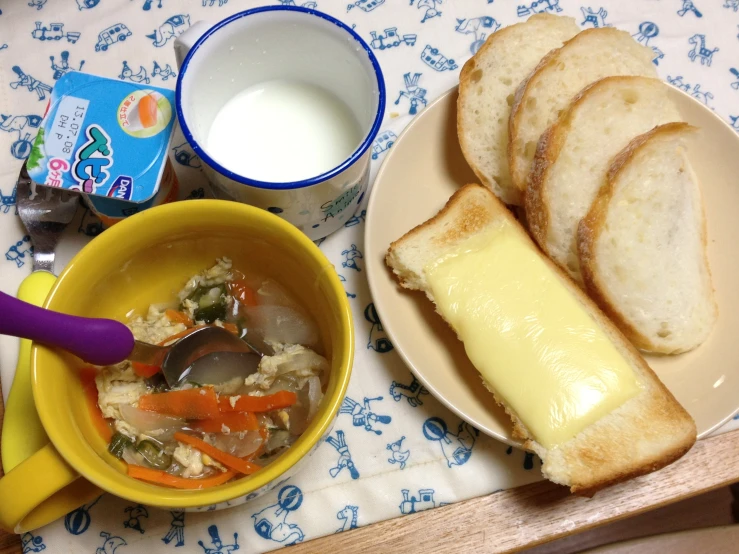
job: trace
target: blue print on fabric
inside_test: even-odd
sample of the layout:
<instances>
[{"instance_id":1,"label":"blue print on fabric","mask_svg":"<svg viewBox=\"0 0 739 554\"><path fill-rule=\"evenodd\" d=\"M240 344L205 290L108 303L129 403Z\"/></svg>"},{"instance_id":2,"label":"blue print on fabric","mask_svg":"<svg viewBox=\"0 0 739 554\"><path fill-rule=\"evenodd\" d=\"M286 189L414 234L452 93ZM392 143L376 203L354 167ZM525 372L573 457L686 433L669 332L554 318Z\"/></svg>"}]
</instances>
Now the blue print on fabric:
<instances>
[{"instance_id":1,"label":"blue print on fabric","mask_svg":"<svg viewBox=\"0 0 739 554\"><path fill-rule=\"evenodd\" d=\"M31 532L25 532L21 537L22 554L37 553L42 551L46 549L42 536L32 534Z\"/></svg>"},{"instance_id":2,"label":"blue print on fabric","mask_svg":"<svg viewBox=\"0 0 739 554\"><path fill-rule=\"evenodd\" d=\"M189 14L179 14L169 18L150 34L145 37L153 40L152 44L158 48L165 46L170 40L176 38L187 30L190 26L190 18Z\"/></svg>"},{"instance_id":3,"label":"blue print on fabric","mask_svg":"<svg viewBox=\"0 0 739 554\"><path fill-rule=\"evenodd\" d=\"M356 294L345 291L347 297L350 298L356 298L357 295ZM343 275L339 274L338 273L339 280L344 283L348 282L347 281L346 279Z\"/></svg>"},{"instance_id":4,"label":"blue print on fabric","mask_svg":"<svg viewBox=\"0 0 739 554\"><path fill-rule=\"evenodd\" d=\"M362 405L348 396L344 398L339 414L348 414L352 416L352 422L355 427L363 427L366 431L381 435L382 431L374 427L377 423L388 424L392 421L391 417L386 415L379 415L372 411L370 405L371 401L382 401L383 397L368 398L364 397Z\"/></svg>"},{"instance_id":5,"label":"blue print on fabric","mask_svg":"<svg viewBox=\"0 0 739 554\"><path fill-rule=\"evenodd\" d=\"M80 71L84 65L85 60L82 60L77 68L70 67L69 62L69 52L65 50L60 53L60 60L58 64L55 61L55 56L50 56L51 66L53 73L52 77L54 80L58 80L64 75L72 71Z\"/></svg>"},{"instance_id":6,"label":"blue print on fabric","mask_svg":"<svg viewBox=\"0 0 739 554\"><path fill-rule=\"evenodd\" d=\"M443 13L438 9L438 5L442 4L442 0L418 0L416 5L418 10L424 10L422 19L420 23L424 23L428 20L436 17L440 17ZM415 0L410 0L410 5L413 6Z\"/></svg>"},{"instance_id":7,"label":"blue print on fabric","mask_svg":"<svg viewBox=\"0 0 739 554\"><path fill-rule=\"evenodd\" d=\"M351 478L355 480L359 478L359 473L352 459L351 453L346 442L344 431L338 430L335 437L331 436L327 437L326 441L336 450L339 455L337 461L336 466L330 468L329 473L332 478L336 478L345 467L349 471Z\"/></svg>"},{"instance_id":8,"label":"blue print on fabric","mask_svg":"<svg viewBox=\"0 0 739 554\"><path fill-rule=\"evenodd\" d=\"M688 52L688 56L692 63L699 59L701 64L710 67L712 63L712 59L714 54L719 51L718 46L712 49L706 48L706 37L702 34L696 34L688 39L689 43L694 45L692 49Z\"/></svg>"},{"instance_id":9,"label":"blue print on fabric","mask_svg":"<svg viewBox=\"0 0 739 554\"><path fill-rule=\"evenodd\" d=\"M731 122L731 126L734 130L739 131L739 115L735 116L730 115L729 118Z\"/></svg>"},{"instance_id":10,"label":"blue print on fabric","mask_svg":"<svg viewBox=\"0 0 739 554\"><path fill-rule=\"evenodd\" d=\"M731 67L729 71L735 78L736 76L736 81L732 82L730 86L731 86L731 88L735 90L739 90L739 70L736 68Z\"/></svg>"},{"instance_id":11,"label":"blue print on fabric","mask_svg":"<svg viewBox=\"0 0 739 554\"><path fill-rule=\"evenodd\" d=\"M344 257L344 261L342 261L342 267L354 270L359 272L361 269L358 264L356 260L363 259L363 255L361 251L359 251L355 244L351 244L350 248L341 252Z\"/></svg>"},{"instance_id":12,"label":"blue print on fabric","mask_svg":"<svg viewBox=\"0 0 739 554\"><path fill-rule=\"evenodd\" d=\"M5 254L6 260L15 262L18 268L24 267L27 258L33 257L33 247L30 242L30 236L26 235L20 240L19 240L9 247Z\"/></svg>"},{"instance_id":13,"label":"blue print on fabric","mask_svg":"<svg viewBox=\"0 0 739 554\"><path fill-rule=\"evenodd\" d=\"M391 457L387 459L390 464L398 464L401 470L405 468L407 460L409 459L410 454L410 450L402 450L402 442L407 437L403 436L398 440L387 444L386 447L391 453Z\"/></svg>"},{"instance_id":14,"label":"blue print on fabric","mask_svg":"<svg viewBox=\"0 0 739 554\"><path fill-rule=\"evenodd\" d=\"M530 452L524 452L523 468L528 471L533 469L534 465L534 460L535 454ZM513 447L509 447L506 451L506 455L511 455L514 451Z\"/></svg>"},{"instance_id":15,"label":"blue print on fabric","mask_svg":"<svg viewBox=\"0 0 739 554\"><path fill-rule=\"evenodd\" d=\"M167 81L170 77L173 78L177 76L176 72L172 70L170 64L165 64L165 68L163 70L156 60L153 60L153 68L151 74L152 77L159 77L163 81Z\"/></svg>"},{"instance_id":16,"label":"blue print on fabric","mask_svg":"<svg viewBox=\"0 0 739 554\"><path fill-rule=\"evenodd\" d=\"M489 16L482 16L469 19L457 19L457 23L455 27L455 31L464 35L472 35L473 41L470 46L470 51L472 55L476 54L485 42L487 36L495 32L502 26L497 20Z\"/></svg>"},{"instance_id":17,"label":"blue print on fabric","mask_svg":"<svg viewBox=\"0 0 739 554\"><path fill-rule=\"evenodd\" d=\"M277 503L267 507L252 516L255 530L260 537L286 545L291 545L303 541L304 533L298 525L293 523L288 523L287 519L290 513L299 509L303 501L302 491L296 486L289 485L279 490Z\"/></svg>"},{"instance_id":18,"label":"blue print on fabric","mask_svg":"<svg viewBox=\"0 0 739 554\"><path fill-rule=\"evenodd\" d=\"M392 131L385 131L379 133L373 144L371 157L375 161L379 156L380 154L390 149L397 139L397 135Z\"/></svg>"},{"instance_id":19,"label":"blue print on fabric","mask_svg":"<svg viewBox=\"0 0 739 554\"><path fill-rule=\"evenodd\" d=\"M100 0L76 0L78 8L78 10L90 9L95 7L99 4Z\"/></svg>"},{"instance_id":20,"label":"blue print on fabric","mask_svg":"<svg viewBox=\"0 0 739 554\"><path fill-rule=\"evenodd\" d=\"M612 27L613 26L605 22L608 12L602 6L596 11L592 8L581 7L581 11L584 19L580 24L583 26L590 24L594 28Z\"/></svg>"},{"instance_id":21,"label":"blue print on fabric","mask_svg":"<svg viewBox=\"0 0 739 554\"><path fill-rule=\"evenodd\" d=\"M419 489L418 496L410 496L410 489L402 489L401 492L403 499L399 507L401 514L406 515L437 507L437 504L434 498L435 494L435 490L430 488L425 488L423 489ZM442 502L438 504L438 507L448 505L448 503Z\"/></svg>"},{"instance_id":22,"label":"blue print on fabric","mask_svg":"<svg viewBox=\"0 0 739 554\"><path fill-rule=\"evenodd\" d=\"M448 70L450 71L458 68L458 66L453 59L449 59L440 53L438 49L431 46L432 45L427 45L420 56L422 61L427 65L436 71L440 72Z\"/></svg>"},{"instance_id":23,"label":"blue print on fabric","mask_svg":"<svg viewBox=\"0 0 739 554\"><path fill-rule=\"evenodd\" d=\"M160 540L168 545L174 540L175 542L174 546L179 547L184 546L185 542L184 534L185 522L185 512L181 510L170 511L172 519L168 533Z\"/></svg>"},{"instance_id":24,"label":"blue print on fabric","mask_svg":"<svg viewBox=\"0 0 739 554\"><path fill-rule=\"evenodd\" d=\"M702 18L702 13L696 8L691 0L683 0L682 4L682 8L677 11L677 14L681 17L685 16L688 13L692 13L698 18Z\"/></svg>"},{"instance_id":25,"label":"blue print on fabric","mask_svg":"<svg viewBox=\"0 0 739 554\"><path fill-rule=\"evenodd\" d=\"M186 141L172 149L175 161L179 164L185 166L196 169L200 169L202 165L200 158L191 151L189 143Z\"/></svg>"},{"instance_id":26,"label":"blue print on fabric","mask_svg":"<svg viewBox=\"0 0 739 554\"><path fill-rule=\"evenodd\" d=\"M0 213L4 213L6 214L10 212L11 208L15 207L16 203L16 199L17 185L9 195L4 195L0 189Z\"/></svg>"},{"instance_id":27,"label":"blue print on fabric","mask_svg":"<svg viewBox=\"0 0 739 554\"><path fill-rule=\"evenodd\" d=\"M390 396L397 402L399 402L403 396L407 399L409 405L414 408L424 404L420 397L422 395L428 395L429 391L424 387L420 383L414 376L410 384L407 385L393 381L390 388Z\"/></svg>"},{"instance_id":28,"label":"blue print on fabric","mask_svg":"<svg viewBox=\"0 0 739 554\"><path fill-rule=\"evenodd\" d=\"M47 2L49 0L31 0L27 3L29 7L35 7L37 10L41 10Z\"/></svg>"},{"instance_id":29,"label":"blue print on fabric","mask_svg":"<svg viewBox=\"0 0 739 554\"><path fill-rule=\"evenodd\" d=\"M679 75L674 78L668 75L666 80L670 84L682 90L709 107L713 109L709 102L714 98L713 93L706 91L702 91L700 84L696 84L692 85L683 81L683 77Z\"/></svg>"},{"instance_id":30,"label":"blue print on fabric","mask_svg":"<svg viewBox=\"0 0 739 554\"><path fill-rule=\"evenodd\" d=\"M12 71L17 75L18 79L9 83L10 87L15 90L21 87L25 87L30 92L36 92L39 101L42 101L46 99L46 95L51 92L52 88L48 85L40 81L29 74L25 73L18 65L12 66Z\"/></svg>"},{"instance_id":31,"label":"blue print on fabric","mask_svg":"<svg viewBox=\"0 0 739 554\"><path fill-rule=\"evenodd\" d=\"M404 82L405 90L401 90L395 102L395 106L399 104L401 99L404 98L408 99L409 103L409 115L413 115L417 114L419 102L424 108L427 104L426 96L427 90L419 86L418 82L423 73L414 73L412 77L410 73L404 73Z\"/></svg>"},{"instance_id":32,"label":"blue print on fabric","mask_svg":"<svg viewBox=\"0 0 739 554\"><path fill-rule=\"evenodd\" d=\"M127 545L126 541L122 538L118 536L113 536L109 533L104 531L99 534L104 539L102 546L96 549L95 554L116 554L117 549L121 547Z\"/></svg>"},{"instance_id":33,"label":"blue print on fabric","mask_svg":"<svg viewBox=\"0 0 739 554\"><path fill-rule=\"evenodd\" d=\"M64 521L65 528L71 535L80 535L87 531L91 522L90 510L102 497L102 495L90 503L82 506L70 512L65 516Z\"/></svg>"},{"instance_id":34,"label":"blue print on fabric","mask_svg":"<svg viewBox=\"0 0 739 554\"><path fill-rule=\"evenodd\" d=\"M132 33L127 26L121 23L117 23L100 31L95 47L96 52L100 51L105 52L111 46L119 42L123 42L132 35Z\"/></svg>"},{"instance_id":35,"label":"blue print on fabric","mask_svg":"<svg viewBox=\"0 0 739 554\"><path fill-rule=\"evenodd\" d=\"M358 506L347 505L337 513L337 519L344 522L334 533L339 533L347 530L351 530L357 528L358 510Z\"/></svg>"},{"instance_id":36,"label":"blue print on fabric","mask_svg":"<svg viewBox=\"0 0 739 554\"><path fill-rule=\"evenodd\" d=\"M104 230L102 222L88 209L86 207L78 227L78 232L90 237L94 237L100 234Z\"/></svg>"},{"instance_id":37,"label":"blue print on fabric","mask_svg":"<svg viewBox=\"0 0 739 554\"><path fill-rule=\"evenodd\" d=\"M16 133L16 139L12 142L10 151L13 156L18 159L26 159L32 150L33 141L43 117L36 115L26 115L16 116L0 114L0 130L9 133Z\"/></svg>"},{"instance_id":38,"label":"blue print on fabric","mask_svg":"<svg viewBox=\"0 0 739 554\"><path fill-rule=\"evenodd\" d=\"M653 38L659 35L659 27L654 23L650 21L645 21L640 24L637 32L631 36L638 42L646 46L650 46L654 53L653 62L655 65L659 65L659 60L664 58L664 54L657 46L649 45L649 41Z\"/></svg>"},{"instance_id":39,"label":"blue print on fabric","mask_svg":"<svg viewBox=\"0 0 739 554\"><path fill-rule=\"evenodd\" d=\"M359 8L362 12L370 12L386 2L384 0L356 0L356 1L347 5L347 12L351 11L355 7Z\"/></svg>"},{"instance_id":40,"label":"blue print on fabric","mask_svg":"<svg viewBox=\"0 0 739 554\"><path fill-rule=\"evenodd\" d=\"M367 305L364 311L364 316L366 320L372 324L367 345L367 349L374 350L379 353L387 353L394 349L390 340L386 337L380 320L373 303Z\"/></svg>"},{"instance_id":41,"label":"blue print on fabric","mask_svg":"<svg viewBox=\"0 0 739 554\"><path fill-rule=\"evenodd\" d=\"M298 6L303 7L309 9L317 9L317 2L310 0L305 2L301 4L296 4L295 0L278 0L279 4L286 6Z\"/></svg>"},{"instance_id":42,"label":"blue print on fabric","mask_svg":"<svg viewBox=\"0 0 739 554\"><path fill-rule=\"evenodd\" d=\"M64 32L64 23L51 23L47 26L42 26L44 23L36 21L35 24L35 29L31 32L32 38L41 41L66 39L68 43L74 44L78 41L81 35L79 32Z\"/></svg>"},{"instance_id":43,"label":"blue print on fabric","mask_svg":"<svg viewBox=\"0 0 739 554\"><path fill-rule=\"evenodd\" d=\"M535 0L527 5L519 5L517 8L517 17L527 17L534 14L547 12L556 13L562 12L563 10L559 5L559 0Z\"/></svg>"},{"instance_id":44,"label":"blue print on fabric","mask_svg":"<svg viewBox=\"0 0 739 554\"><path fill-rule=\"evenodd\" d=\"M344 226L348 228L359 224L365 221L366 215L366 210L361 210L361 212L352 216L345 224Z\"/></svg>"},{"instance_id":45,"label":"blue print on fabric","mask_svg":"<svg viewBox=\"0 0 739 554\"><path fill-rule=\"evenodd\" d=\"M148 509L140 504L136 504L138 505L126 507L124 511L128 515L128 519L123 524L124 527L139 531L139 533L144 534L145 532L141 525L141 518L149 518Z\"/></svg>"},{"instance_id":46,"label":"blue print on fabric","mask_svg":"<svg viewBox=\"0 0 739 554\"><path fill-rule=\"evenodd\" d=\"M198 545L202 548L204 554L229 554L240 548L238 544L238 533L234 533L234 544L223 544L216 525L210 525L207 530L211 538L211 543L212 547L207 547L202 541L198 541Z\"/></svg>"},{"instance_id":47,"label":"blue print on fabric","mask_svg":"<svg viewBox=\"0 0 739 554\"><path fill-rule=\"evenodd\" d=\"M428 440L438 442L447 462L449 468L455 465L460 466L468 462L472 454L476 440L479 435L479 431L468 423L463 421L458 425L458 431L455 435L449 431L446 422L442 419L438 417L431 417L424 422L422 430L424 435Z\"/></svg>"},{"instance_id":48,"label":"blue print on fabric","mask_svg":"<svg viewBox=\"0 0 739 554\"><path fill-rule=\"evenodd\" d=\"M147 74L147 70L142 66L139 67L139 71L137 73L133 73L126 60L124 60L120 75L117 77L122 80L127 80L136 83L150 84L150 79Z\"/></svg>"},{"instance_id":49,"label":"blue print on fabric","mask_svg":"<svg viewBox=\"0 0 739 554\"><path fill-rule=\"evenodd\" d=\"M370 47L377 50L384 50L404 45L412 46L416 43L417 35L415 34L405 34L401 36L397 31L397 27L385 28L384 32L374 31L370 31L371 38Z\"/></svg>"}]
</instances>

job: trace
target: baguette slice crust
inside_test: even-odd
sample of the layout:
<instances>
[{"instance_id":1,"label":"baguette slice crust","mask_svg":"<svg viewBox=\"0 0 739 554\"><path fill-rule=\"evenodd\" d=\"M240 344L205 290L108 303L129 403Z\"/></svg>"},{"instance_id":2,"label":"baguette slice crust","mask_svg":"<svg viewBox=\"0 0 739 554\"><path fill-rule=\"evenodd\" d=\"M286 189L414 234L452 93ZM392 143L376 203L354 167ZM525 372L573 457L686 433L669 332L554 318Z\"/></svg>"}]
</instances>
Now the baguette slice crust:
<instances>
[{"instance_id":1,"label":"baguette slice crust","mask_svg":"<svg viewBox=\"0 0 739 554\"><path fill-rule=\"evenodd\" d=\"M573 493L589 497L602 488L661 468L679 458L691 448L696 438L695 423L648 366L639 353L586 295L554 264L541 254L544 260L609 337L634 370L643 388L637 395L586 428L572 439L549 451L537 443L512 409L496 396L493 384L483 383L493 394L493 398L506 409L514 424L514 435L524 441L524 447L537 453L543 461L542 472L549 480L569 487ZM425 265L447 254L463 241L489 228L500 218L510 219L523 240L530 240L525 231L489 189L480 185L466 185L454 194L439 213L391 244L385 259L403 288L423 291L430 300L434 301L424 273Z\"/></svg>"},{"instance_id":2,"label":"baguette slice crust","mask_svg":"<svg viewBox=\"0 0 739 554\"><path fill-rule=\"evenodd\" d=\"M699 130L685 123L668 123L637 137L612 160L605 182L586 217L581 221L578 230L578 248L585 287L589 294L635 346L643 350L666 354L674 354L691 350L705 341L715 325L718 314L706 252L706 223L699 185L686 154L686 142Z\"/></svg>"},{"instance_id":3,"label":"baguette slice crust","mask_svg":"<svg viewBox=\"0 0 739 554\"><path fill-rule=\"evenodd\" d=\"M479 180L507 204L521 205L523 201L523 192L513 185L508 167L507 151L508 137L508 122L512 100L519 83L530 73L544 55L554 48L558 48L581 30L573 18L542 13L533 15L526 21L503 28L491 35L479 51L465 63L461 71L457 107L457 126L459 142L465 158Z\"/></svg>"},{"instance_id":4,"label":"baguette slice crust","mask_svg":"<svg viewBox=\"0 0 739 554\"><path fill-rule=\"evenodd\" d=\"M530 231L542 249L578 283L583 283L577 251L577 226L588 211L603 183L611 160L635 137L661 124L680 120L681 116L676 106L667 97L667 85L660 80L643 77L606 77L588 86L575 97L570 105L540 139L529 180L525 201L526 216Z\"/></svg>"},{"instance_id":5,"label":"baguette slice crust","mask_svg":"<svg viewBox=\"0 0 739 554\"><path fill-rule=\"evenodd\" d=\"M511 175L514 183L521 191L525 189L539 137L557 118L560 112L568 106L572 98L583 88L593 82L608 76L631 75L657 77L652 50L636 42L627 32L611 28L598 28L583 31L567 42L562 47L547 54L524 82L518 88L514 100L509 121L509 132L508 157Z\"/></svg>"}]
</instances>

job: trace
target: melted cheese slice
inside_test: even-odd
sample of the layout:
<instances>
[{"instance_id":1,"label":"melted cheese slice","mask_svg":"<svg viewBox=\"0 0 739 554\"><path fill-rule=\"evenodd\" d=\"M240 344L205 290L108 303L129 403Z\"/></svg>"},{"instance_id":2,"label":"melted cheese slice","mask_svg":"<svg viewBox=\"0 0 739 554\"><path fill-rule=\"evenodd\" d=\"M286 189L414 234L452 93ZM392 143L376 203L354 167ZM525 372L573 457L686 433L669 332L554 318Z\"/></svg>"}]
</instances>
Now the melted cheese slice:
<instances>
[{"instance_id":1,"label":"melted cheese slice","mask_svg":"<svg viewBox=\"0 0 739 554\"><path fill-rule=\"evenodd\" d=\"M606 335L562 282L562 278L544 261L531 242L515 230L510 222L502 221L498 228L463 242L456 251L425 267L427 279L439 311L450 324L463 342L469 358L499 398L512 408L537 442L548 449L562 444L637 394L640 386L634 371Z\"/></svg>"}]
</instances>

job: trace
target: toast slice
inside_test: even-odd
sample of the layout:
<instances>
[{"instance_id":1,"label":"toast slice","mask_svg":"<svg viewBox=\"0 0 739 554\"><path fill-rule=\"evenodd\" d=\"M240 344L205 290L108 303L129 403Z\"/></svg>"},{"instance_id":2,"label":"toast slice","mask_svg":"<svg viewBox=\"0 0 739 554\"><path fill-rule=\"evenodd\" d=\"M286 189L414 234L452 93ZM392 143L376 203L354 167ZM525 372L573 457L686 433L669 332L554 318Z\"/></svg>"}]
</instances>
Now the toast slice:
<instances>
[{"instance_id":1,"label":"toast slice","mask_svg":"<svg viewBox=\"0 0 739 554\"><path fill-rule=\"evenodd\" d=\"M568 106L572 98L583 88L593 82L608 76L631 75L657 77L652 50L636 42L627 32L611 28L598 28L583 31L563 45L545 56L516 92L509 120L509 134L508 157L511 175L514 183L520 190L524 190L539 138L544 131L555 122L560 112Z\"/></svg>"},{"instance_id":2,"label":"toast slice","mask_svg":"<svg viewBox=\"0 0 739 554\"><path fill-rule=\"evenodd\" d=\"M543 56L553 49L558 48L581 30L573 18L542 13L531 16L527 21L508 26L492 34L476 54L466 62L461 71L457 107L457 126L459 142L466 160L479 179L507 204L522 205L523 193L513 185L508 168L507 152L508 136L508 122L512 100L519 83L531 72Z\"/></svg>"},{"instance_id":3,"label":"toast slice","mask_svg":"<svg viewBox=\"0 0 739 554\"><path fill-rule=\"evenodd\" d=\"M556 483L568 486L573 493L588 496L605 487L658 469L678 459L690 449L696 438L695 422L659 380L637 351L584 293L554 264L539 252L524 230L489 189L480 185L466 185L456 192L438 214L410 231L390 245L385 261L393 271L402 287L422 291L435 302L423 267L449 254L462 242L500 227L502 219L510 222L513 230L542 260L604 332L632 369L643 386L638 393L567 441L549 450L538 443L511 407L496 394L495 383L483 383L494 395L490 398L504 407L513 421L514 435L524 441L524 447L537 453L543 461L542 471L545 477ZM505 371L517 371L514 366Z\"/></svg>"},{"instance_id":4,"label":"toast slice","mask_svg":"<svg viewBox=\"0 0 739 554\"><path fill-rule=\"evenodd\" d=\"M525 207L529 230L543 250L578 282L582 283L576 237L578 224L587 213L598 191L602 185L611 160L636 136L648 131L658 125L681 120L680 112L667 96L668 85L657 79L642 77L608 77L591 84L578 94L571 104L542 136L539 142L525 197Z\"/></svg>"},{"instance_id":5,"label":"toast slice","mask_svg":"<svg viewBox=\"0 0 739 554\"><path fill-rule=\"evenodd\" d=\"M590 295L633 344L642 350L666 354L685 352L698 346L707 338L715 324L718 314L706 252L706 224L699 185L686 154L687 143L698 130L685 123L668 123L634 138L612 161L605 181L587 215L578 226L578 250L585 287Z\"/></svg>"}]
</instances>

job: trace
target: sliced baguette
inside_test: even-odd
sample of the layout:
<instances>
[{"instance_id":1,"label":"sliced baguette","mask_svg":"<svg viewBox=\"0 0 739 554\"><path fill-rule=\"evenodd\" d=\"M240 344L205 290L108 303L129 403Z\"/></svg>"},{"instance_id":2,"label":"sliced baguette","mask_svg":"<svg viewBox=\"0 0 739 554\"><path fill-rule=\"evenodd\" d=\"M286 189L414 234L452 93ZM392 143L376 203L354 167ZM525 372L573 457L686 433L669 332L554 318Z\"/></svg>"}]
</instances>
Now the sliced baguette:
<instances>
[{"instance_id":1,"label":"sliced baguette","mask_svg":"<svg viewBox=\"0 0 739 554\"><path fill-rule=\"evenodd\" d=\"M495 194L507 204L522 205L523 192L513 185L508 168L507 152L508 136L508 121L513 97L519 84L533 69L544 55L578 33L580 29L573 18L543 13L533 15L526 21L503 28L491 35L482 47L461 69L457 109L457 126L459 142L466 160L482 183L492 189Z\"/></svg>"},{"instance_id":2,"label":"sliced baguette","mask_svg":"<svg viewBox=\"0 0 739 554\"><path fill-rule=\"evenodd\" d=\"M516 93L509 121L509 135L508 156L511 175L514 183L521 191L525 189L539 137L557 118L579 91L591 83L607 76L630 75L658 77L652 60L653 54L652 50L637 43L627 32L610 28L598 28L583 31L570 40L562 47L547 54L530 75L519 87Z\"/></svg>"},{"instance_id":3,"label":"sliced baguette","mask_svg":"<svg viewBox=\"0 0 739 554\"><path fill-rule=\"evenodd\" d=\"M604 331L633 369L644 386L639 393L611 412L587 427L573 438L549 451L536 442L514 411L495 395L494 383L485 383L496 401L506 409L514 423L514 435L524 441L524 447L537 453L543 461L542 474L552 481L569 487L573 493L588 496L605 487L659 469L679 458L691 448L696 438L696 429L693 420L655 375L637 351L574 283L542 254L544 260L561 279L564 285ZM501 218L509 219L523 240L530 241L528 235L490 190L480 185L466 185L454 194L439 213L391 244L385 262L392 269L401 285L408 289L423 291L433 303L434 299L426 279L424 267L455 249L458 244L495 226ZM500 369L515 372L515 367Z\"/></svg>"},{"instance_id":4,"label":"sliced baguette","mask_svg":"<svg viewBox=\"0 0 739 554\"><path fill-rule=\"evenodd\" d=\"M706 253L706 224L699 185L686 154L686 143L698 130L685 123L668 123L634 138L612 161L603 186L585 218L580 222L578 232L578 250L585 287L589 294L635 346L645 351L672 354L688 351L705 341L715 324L718 315Z\"/></svg>"},{"instance_id":5,"label":"sliced baguette","mask_svg":"<svg viewBox=\"0 0 739 554\"><path fill-rule=\"evenodd\" d=\"M577 227L581 219L586 215L602 184L611 161L633 138L661 124L680 120L681 116L676 106L667 97L667 85L660 80L643 77L608 77L591 84L578 94L571 104L542 136L539 142L525 197L526 216L530 231L543 250L578 282L582 283L576 240Z\"/></svg>"}]
</instances>

